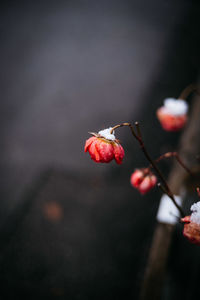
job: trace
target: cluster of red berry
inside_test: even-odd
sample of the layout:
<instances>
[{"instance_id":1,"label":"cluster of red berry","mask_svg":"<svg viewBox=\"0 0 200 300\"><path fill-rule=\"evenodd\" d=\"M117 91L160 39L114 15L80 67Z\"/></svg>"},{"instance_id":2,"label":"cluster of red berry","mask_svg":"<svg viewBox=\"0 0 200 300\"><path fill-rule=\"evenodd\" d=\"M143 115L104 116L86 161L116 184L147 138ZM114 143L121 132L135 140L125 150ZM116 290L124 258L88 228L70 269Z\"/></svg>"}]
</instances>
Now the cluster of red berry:
<instances>
[{"instance_id":1,"label":"cluster of red berry","mask_svg":"<svg viewBox=\"0 0 200 300\"><path fill-rule=\"evenodd\" d=\"M173 195L158 168L147 152L142 139L138 122L135 123L137 130L137 135L135 132L133 126L129 123L125 123L99 131L98 133L90 133L93 135L85 142L85 152L89 152L92 160L98 163L108 163L114 159L117 164L121 164L125 154L124 150L119 141L115 138L114 131L116 128L124 126L129 126L133 135L139 143L146 157L150 161L150 166L147 168L137 169L131 174L130 181L131 185L135 188L142 194L144 194L151 190L157 184L157 177L152 172L153 168L164 184L164 190L174 203L184 217L181 207L176 202ZM187 121L187 114L188 106L186 101L179 97L178 99L169 98L164 101L164 105L158 109L156 113L163 129L167 131L177 131L183 128ZM183 232L184 236L188 238L190 242L200 245L200 219L199 223L192 220L190 216L186 216L180 220L184 223L184 228ZM164 158L175 156L180 164L190 173L190 171L183 163L175 151L170 153L167 153L161 156L157 161L159 161ZM188 86L181 95L187 96ZM191 86L188 91L191 92Z\"/></svg>"}]
</instances>

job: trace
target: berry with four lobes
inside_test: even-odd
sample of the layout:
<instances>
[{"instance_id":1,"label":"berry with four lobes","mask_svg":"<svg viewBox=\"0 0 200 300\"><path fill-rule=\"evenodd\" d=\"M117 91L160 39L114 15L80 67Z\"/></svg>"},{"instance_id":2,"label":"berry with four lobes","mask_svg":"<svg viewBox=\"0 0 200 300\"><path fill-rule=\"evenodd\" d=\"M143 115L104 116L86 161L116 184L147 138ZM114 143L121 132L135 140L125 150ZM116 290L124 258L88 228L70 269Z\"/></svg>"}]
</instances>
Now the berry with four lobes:
<instances>
[{"instance_id":1,"label":"berry with four lobes","mask_svg":"<svg viewBox=\"0 0 200 300\"><path fill-rule=\"evenodd\" d=\"M114 134L111 134L110 132L112 128L109 128L98 132L98 134L93 133L94 136L89 138L86 142L84 150L89 152L91 159L98 163L108 163L114 159L116 159L115 160L117 164L121 164L123 160L124 156L124 150L117 139L115 138Z\"/></svg>"}]
</instances>

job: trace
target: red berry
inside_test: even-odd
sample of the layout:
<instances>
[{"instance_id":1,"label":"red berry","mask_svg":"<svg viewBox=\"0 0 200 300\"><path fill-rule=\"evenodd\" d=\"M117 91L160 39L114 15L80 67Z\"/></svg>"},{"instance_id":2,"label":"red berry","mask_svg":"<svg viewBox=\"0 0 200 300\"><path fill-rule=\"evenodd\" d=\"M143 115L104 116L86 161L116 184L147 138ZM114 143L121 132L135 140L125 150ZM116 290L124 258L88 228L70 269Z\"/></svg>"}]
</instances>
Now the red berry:
<instances>
[{"instance_id":1,"label":"red berry","mask_svg":"<svg viewBox=\"0 0 200 300\"><path fill-rule=\"evenodd\" d=\"M147 193L150 189L154 187L157 181L157 180L156 176L151 173L148 173L146 174L143 169L136 169L132 174L130 180L132 186L138 189L138 191L142 194L143 194Z\"/></svg>"},{"instance_id":2,"label":"red berry","mask_svg":"<svg viewBox=\"0 0 200 300\"><path fill-rule=\"evenodd\" d=\"M158 118L160 122L162 127L167 131L177 131L183 128L187 121L187 116L186 114L180 115L175 115L167 113L165 111L164 107L162 107L158 109L156 113Z\"/></svg>"},{"instance_id":3,"label":"red berry","mask_svg":"<svg viewBox=\"0 0 200 300\"><path fill-rule=\"evenodd\" d=\"M183 235L192 243L197 244L195 245L200 245L200 225L196 223L191 221L190 216L187 216L181 219L181 220L184 224Z\"/></svg>"},{"instance_id":4,"label":"red berry","mask_svg":"<svg viewBox=\"0 0 200 300\"><path fill-rule=\"evenodd\" d=\"M87 152L88 151L91 157L91 159L95 161L95 162L108 163L112 160L115 159L115 160L117 164L121 164L124 157L124 150L122 146L116 141L106 140L108 139L93 136L86 141L85 146L85 152Z\"/></svg>"}]
</instances>

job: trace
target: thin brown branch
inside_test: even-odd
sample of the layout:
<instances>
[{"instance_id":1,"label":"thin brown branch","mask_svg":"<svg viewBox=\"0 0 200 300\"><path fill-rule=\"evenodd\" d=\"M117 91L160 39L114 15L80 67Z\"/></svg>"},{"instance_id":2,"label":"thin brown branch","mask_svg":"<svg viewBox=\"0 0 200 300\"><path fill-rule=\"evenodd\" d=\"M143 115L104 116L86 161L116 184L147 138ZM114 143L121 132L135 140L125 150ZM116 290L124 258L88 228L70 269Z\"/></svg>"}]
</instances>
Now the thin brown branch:
<instances>
[{"instance_id":1,"label":"thin brown branch","mask_svg":"<svg viewBox=\"0 0 200 300\"><path fill-rule=\"evenodd\" d=\"M164 159L174 157L177 161L185 170L187 172L191 175L189 176L193 176L193 175L192 171L188 168L182 160L177 152L168 152L162 155L154 161L157 163Z\"/></svg>"},{"instance_id":2,"label":"thin brown branch","mask_svg":"<svg viewBox=\"0 0 200 300\"><path fill-rule=\"evenodd\" d=\"M152 160L144 144L141 134L141 131L139 135L138 134L137 136L132 125L130 124L132 123L123 123L113 127L110 132L112 135L112 132L116 129L120 127L127 126L131 129L132 134L136 139L138 142L140 146L142 151L149 162L161 180L163 184L163 186L167 194L179 211L182 217L185 216L185 215L182 209L177 203L165 179L157 166L155 161ZM138 127L140 131L139 122L136 122L136 127L138 132Z\"/></svg>"},{"instance_id":3,"label":"thin brown branch","mask_svg":"<svg viewBox=\"0 0 200 300\"><path fill-rule=\"evenodd\" d=\"M198 86L195 84L191 84L189 85L183 90L178 98L179 99L183 99L185 100L191 93L196 92L198 94L200 94L200 90Z\"/></svg>"},{"instance_id":4,"label":"thin brown branch","mask_svg":"<svg viewBox=\"0 0 200 300\"><path fill-rule=\"evenodd\" d=\"M137 133L139 138L142 138L141 132L138 120L136 123L135 121L136 130L137 128Z\"/></svg>"},{"instance_id":5,"label":"thin brown branch","mask_svg":"<svg viewBox=\"0 0 200 300\"><path fill-rule=\"evenodd\" d=\"M112 134L115 129L125 126L128 126L130 128L133 135L137 140L138 138L138 137L135 132L133 126L132 127L131 123L123 123L118 125L117 125L112 128L110 132Z\"/></svg>"}]
</instances>

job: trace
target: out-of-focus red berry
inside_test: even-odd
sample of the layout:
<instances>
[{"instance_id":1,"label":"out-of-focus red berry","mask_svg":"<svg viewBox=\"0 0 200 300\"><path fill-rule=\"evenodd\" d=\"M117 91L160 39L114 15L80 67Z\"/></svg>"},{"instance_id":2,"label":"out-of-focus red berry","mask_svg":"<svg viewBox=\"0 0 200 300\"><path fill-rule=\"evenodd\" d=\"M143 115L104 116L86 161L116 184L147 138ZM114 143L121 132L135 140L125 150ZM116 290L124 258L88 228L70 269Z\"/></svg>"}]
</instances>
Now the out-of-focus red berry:
<instances>
[{"instance_id":1,"label":"out-of-focus red berry","mask_svg":"<svg viewBox=\"0 0 200 300\"><path fill-rule=\"evenodd\" d=\"M131 176L130 181L132 186L136 188L138 188L142 181L143 181L144 177L144 172L138 169L134 171Z\"/></svg>"},{"instance_id":2,"label":"out-of-focus red berry","mask_svg":"<svg viewBox=\"0 0 200 300\"><path fill-rule=\"evenodd\" d=\"M158 109L156 114L161 124L162 128L166 130L167 131L177 131L183 128L187 121L187 115L183 114L184 115L175 115L167 113L166 112L164 108L165 107L162 107Z\"/></svg>"},{"instance_id":3,"label":"out-of-focus red berry","mask_svg":"<svg viewBox=\"0 0 200 300\"><path fill-rule=\"evenodd\" d=\"M194 222L192 222L190 216L187 216L181 219L181 220L184 224L183 235L192 243L197 244L195 245L200 245L200 225Z\"/></svg>"},{"instance_id":4,"label":"out-of-focus red berry","mask_svg":"<svg viewBox=\"0 0 200 300\"><path fill-rule=\"evenodd\" d=\"M124 150L123 148L117 140L114 141L108 140L102 137L98 137L95 136L91 137L86 141L84 151L86 152L88 151L91 157L91 159L98 163L108 163L112 160L115 159L115 160L117 164L121 164L123 160L124 156Z\"/></svg>"},{"instance_id":5,"label":"out-of-focus red berry","mask_svg":"<svg viewBox=\"0 0 200 300\"><path fill-rule=\"evenodd\" d=\"M132 173L130 180L131 185L137 189L142 194L146 194L152 188L156 185L157 180L156 176L151 173L147 173L142 170L138 169Z\"/></svg>"}]
</instances>

